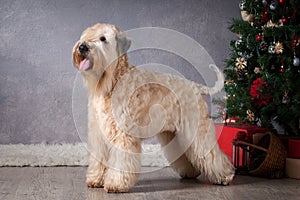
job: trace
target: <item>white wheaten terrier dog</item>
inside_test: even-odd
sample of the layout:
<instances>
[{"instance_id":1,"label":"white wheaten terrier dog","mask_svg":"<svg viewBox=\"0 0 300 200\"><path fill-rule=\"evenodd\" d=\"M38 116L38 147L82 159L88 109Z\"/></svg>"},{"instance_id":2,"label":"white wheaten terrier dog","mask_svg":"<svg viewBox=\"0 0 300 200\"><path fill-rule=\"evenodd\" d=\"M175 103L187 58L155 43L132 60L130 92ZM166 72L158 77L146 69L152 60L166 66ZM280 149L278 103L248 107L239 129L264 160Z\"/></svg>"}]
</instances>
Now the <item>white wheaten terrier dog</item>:
<instances>
[{"instance_id":1,"label":"white wheaten terrier dog","mask_svg":"<svg viewBox=\"0 0 300 200\"><path fill-rule=\"evenodd\" d=\"M97 24L84 31L73 49L73 63L80 71L88 88L88 129L89 163L86 182L89 187L103 187L108 192L127 192L135 183L139 174L141 165L140 157L141 153L141 139L156 135L172 168L182 177L189 178L194 178L203 173L212 183L226 185L233 179L234 169L227 156L222 152L217 144L214 127L208 113L208 107L202 95L210 95L215 93L223 87L223 75L214 64L209 66L216 72L218 79L214 87L210 88L179 77L155 72L135 67L130 64L126 53L130 46L131 42L120 29L113 25L105 24Z\"/></svg>"}]
</instances>

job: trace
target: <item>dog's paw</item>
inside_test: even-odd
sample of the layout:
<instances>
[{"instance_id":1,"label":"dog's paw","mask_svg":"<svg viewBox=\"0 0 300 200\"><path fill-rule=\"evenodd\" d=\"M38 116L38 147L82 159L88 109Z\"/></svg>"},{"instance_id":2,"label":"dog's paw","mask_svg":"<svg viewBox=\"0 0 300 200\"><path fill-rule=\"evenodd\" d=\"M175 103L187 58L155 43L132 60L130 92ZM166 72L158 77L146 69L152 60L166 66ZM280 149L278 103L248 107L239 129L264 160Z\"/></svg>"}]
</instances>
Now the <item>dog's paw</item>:
<instances>
[{"instance_id":1,"label":"dog's paw","mask_svg":"<svg viewBox=\"0 0 300 200\"><path fill-rule=\"evenodd\" d=\"M99 188L103 187L103 182L101 181L97 181L89 179L87 179L86 182L87 186L93 188Z\"/></svg>"},{"instance_id":2,"label":"dog's paw","mask_svg":"<svg viewBox=\"0 0 300 200\"><path fill-rule=\"evenodd\" d=\"M129 191L129 188L126 187L122 188L112 185L106 185L105 184L104 189L107 193L125 193Z\"/></svg>"},{"instance_id":3,"label":"dog's paw","mask_svg":"<svg viewBox=\"0 0 300 200\"><path fill-rule=\"evenodd\" d=\"M178 172L180 177L183 179L193 179L198 177L199 175L200 177L201 172L199 171L197 171L194 169L191 170L183 171Z\"/></svg>"},{"instance_id":4,"label":"dog's paw","mask_svg":"<svg viewBox=\"0 0 300 200\"><path fill-rule=\"evenodd\" d=\"M234 175L229 175L229 176L222 178L224 179L219 180L214 183L216 185L228 186L233 179L234 177Z\"/></svg>"}]
</instances>

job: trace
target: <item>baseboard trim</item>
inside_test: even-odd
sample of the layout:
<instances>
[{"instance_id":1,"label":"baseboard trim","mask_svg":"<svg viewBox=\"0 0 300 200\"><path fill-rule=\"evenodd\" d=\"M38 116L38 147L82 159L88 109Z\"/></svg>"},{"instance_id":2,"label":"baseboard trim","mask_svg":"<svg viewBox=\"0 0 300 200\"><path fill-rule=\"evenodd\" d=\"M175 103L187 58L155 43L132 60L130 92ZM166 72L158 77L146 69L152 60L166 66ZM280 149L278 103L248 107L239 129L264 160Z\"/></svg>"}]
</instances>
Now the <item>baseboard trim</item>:
<instances>
[{"instance_id":1,"label":"baseboard trim","mask_svg":"<svg viewBox=\"0 0 300 200\"><path fill-rule=\"evenodd\" d=\"M46 144L34 144L26 145L22 144L0 145L0 167L8 166L21 167L27 166L38 167L65 166L87 166L87 156L88 158L87 143L78 143L76 144L56 144L52 145ZM155 144L143 144L142 149L142 166L160 167L169 166L161 150L159 145Z\"/></svg>"}]
</instances>

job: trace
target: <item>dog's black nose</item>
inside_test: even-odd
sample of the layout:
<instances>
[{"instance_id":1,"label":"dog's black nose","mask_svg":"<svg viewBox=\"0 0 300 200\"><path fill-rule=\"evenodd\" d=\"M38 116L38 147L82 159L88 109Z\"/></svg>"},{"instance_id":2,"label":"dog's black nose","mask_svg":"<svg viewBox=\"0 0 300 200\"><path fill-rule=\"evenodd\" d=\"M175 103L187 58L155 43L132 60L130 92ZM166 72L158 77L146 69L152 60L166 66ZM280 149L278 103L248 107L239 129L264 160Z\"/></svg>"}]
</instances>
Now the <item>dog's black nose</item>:
<instances>
[{"instance_id":1,"label":"dog's black nose","mask_svg":"<svg viewBox=\"0 0 300 200\"><path fill-rule=\"evenodd\" d=\"M79 47L79 52L82 54L84 54L88 52L89 50L89 49L86 43L82 43Z\"/></svg>"}]
</instances>

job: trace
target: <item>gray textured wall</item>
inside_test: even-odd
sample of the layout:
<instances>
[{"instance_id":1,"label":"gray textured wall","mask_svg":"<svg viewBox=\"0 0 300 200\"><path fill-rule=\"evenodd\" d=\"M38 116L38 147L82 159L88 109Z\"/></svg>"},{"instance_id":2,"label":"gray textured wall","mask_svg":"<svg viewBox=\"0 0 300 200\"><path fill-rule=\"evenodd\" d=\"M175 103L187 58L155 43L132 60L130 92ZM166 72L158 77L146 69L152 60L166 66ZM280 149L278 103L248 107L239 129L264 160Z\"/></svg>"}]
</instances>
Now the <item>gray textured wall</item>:
<instances>
[{"instance_id":1,"label":"gray textured wall","mask_svg":"<svg viewBox=\"0 0 300 200\"><path fill-rule=\"evenodd\" d=\"M74 123L72 113L72 92L75 80L77 91L82 90L79 85L80 76L76 78L77 73L71 62L71 53L74 42L78 39L82 30L91 25L98 22L114 23L124 30L141 27L150 26L163 27L179 31L195 39L207 50L218 66L224 67L224 59L229 56L229 40L236 37L227 30L230 19L239 17L238 0L225 1L221 0L214 0L210 1L204 0L121 0L115 1L87 0L83 1L77 0L0 0L0 7L0 137L0 144L17 143L71 143L80 141ZM165 55L161 52L145 51L131 54L131 62L136 65L145 61L162 63L168 65L177 65L177 69L181 71L187 78L200 82L201 77L195 77L189 68L184 68L185 61L179 58L173 59L174 55ZM86 117L78 116L76 121L84 121ZM83 123L78 127L81 132L85 132Z\"/></svg>"}]
</instances>

